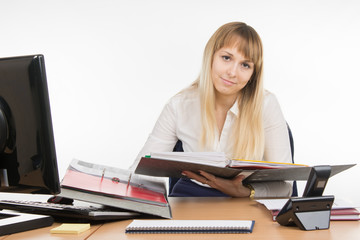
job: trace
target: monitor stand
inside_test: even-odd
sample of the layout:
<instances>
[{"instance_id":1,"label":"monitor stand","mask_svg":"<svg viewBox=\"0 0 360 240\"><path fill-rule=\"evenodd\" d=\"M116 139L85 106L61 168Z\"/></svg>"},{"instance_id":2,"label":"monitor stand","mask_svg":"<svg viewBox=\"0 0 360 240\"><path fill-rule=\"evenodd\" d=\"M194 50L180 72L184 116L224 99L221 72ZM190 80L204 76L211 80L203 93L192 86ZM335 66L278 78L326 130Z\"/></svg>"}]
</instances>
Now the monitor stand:
<instances>
[{"instance_id":1,"label":"monitor stand","mask_svg":"<svg viewBox=\"0 0 360 240\"><path fill-rule=\"evenodd\" d=\"M21 232L34 229L50 226L52 225L54 221L52 217L50 216L41 215L25 213L21 213L13 211L7 210L2 210L0 213L0 236Z\"/></svg>"}]
</instances>

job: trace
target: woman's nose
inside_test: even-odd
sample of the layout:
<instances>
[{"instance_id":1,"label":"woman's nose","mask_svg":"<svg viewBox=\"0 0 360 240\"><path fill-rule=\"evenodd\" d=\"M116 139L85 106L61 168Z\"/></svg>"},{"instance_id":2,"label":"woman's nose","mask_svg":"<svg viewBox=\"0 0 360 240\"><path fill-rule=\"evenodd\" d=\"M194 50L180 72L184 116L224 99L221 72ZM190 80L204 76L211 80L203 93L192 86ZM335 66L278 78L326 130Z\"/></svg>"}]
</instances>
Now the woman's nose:
<instances>
[{"instance_id":1,"label":"woman's nose","mask_svg":"<svg viewBox=\"0 0 360 240\"><path fill-rule=\"evenodd\" d=\"M236 64L231 64L228 66L227 73L229 76L230 77L236 77L236 71L237 69Z\"/></svg>"}]
</instances>

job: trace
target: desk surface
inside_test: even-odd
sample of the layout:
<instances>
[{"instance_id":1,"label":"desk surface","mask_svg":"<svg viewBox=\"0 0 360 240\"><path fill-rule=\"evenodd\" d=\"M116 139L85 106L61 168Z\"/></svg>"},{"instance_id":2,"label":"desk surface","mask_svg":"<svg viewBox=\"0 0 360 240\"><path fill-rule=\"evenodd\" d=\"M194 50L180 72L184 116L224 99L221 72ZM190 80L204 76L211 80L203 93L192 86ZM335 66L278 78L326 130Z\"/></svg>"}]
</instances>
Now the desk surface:
<instances>
[{"instance_id":1,"label":"desk surface","mask_svg":"<svg viewBox=\"0 0 360 240\"><path fill-rule=\"evenodd\" d=\"M225 198L168 198L171 204L173 215L173 219L226 219L255 220L254 232L250 234L241 234L241 239L290 239L294 240L301 239L344 239L348 240L353 239L359 239L360 231L360 221L330 221L330 229L313 231L305 231L301 230L296 227L284 227L273 221L270 212L262 205L254 201L247 199ZM41 240L42 239L87 239L91 240L108 239L170 239L174 240L179 239L184 239L184 235L188 239L239 239L239 234L170 234L131 234L125 234L125 228L132 220L126 220L96 225L92 225L90 230L78 235L56 234L50 234L50 229L60 224L56 222L53 226L6 236L0 237L0 239L12 240L27 239Z\"/></svg>"}]
</instances>

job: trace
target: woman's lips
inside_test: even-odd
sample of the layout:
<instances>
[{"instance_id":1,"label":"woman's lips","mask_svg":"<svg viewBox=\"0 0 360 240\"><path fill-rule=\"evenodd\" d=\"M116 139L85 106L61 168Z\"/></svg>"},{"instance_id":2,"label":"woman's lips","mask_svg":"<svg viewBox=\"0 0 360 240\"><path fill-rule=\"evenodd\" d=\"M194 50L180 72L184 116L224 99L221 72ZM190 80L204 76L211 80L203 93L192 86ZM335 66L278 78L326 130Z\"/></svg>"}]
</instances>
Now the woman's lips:
<instances>
[{"instance_id":1,"label":"woman's lips","mask_svg":"<svg viewBox=\"0 0 360 240\"><path fill-rule=\"evenodd\" d=\"M227 85L234 85L235 83L226 79L222 78L220 79Z\"/></svg>"}]
</instances>

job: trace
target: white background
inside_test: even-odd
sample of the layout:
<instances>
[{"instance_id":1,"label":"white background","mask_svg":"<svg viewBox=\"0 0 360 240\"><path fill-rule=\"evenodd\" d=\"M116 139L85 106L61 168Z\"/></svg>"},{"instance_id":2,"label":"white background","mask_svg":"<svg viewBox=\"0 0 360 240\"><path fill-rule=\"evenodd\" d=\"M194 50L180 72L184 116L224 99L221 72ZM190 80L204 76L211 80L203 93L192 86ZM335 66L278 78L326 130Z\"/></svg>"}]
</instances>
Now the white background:
<instances>
[{"instance_id":1,"label":"white background","mask_svg":"<svg viewBox=\"0 0 360 240\"><path fill-rule=\"evenodd\" d=\"M162 108L168 99L193 81L199 73L203 49L207 41L214 31L223 24L232 21L243 21L254 27L262 38L265 51L265 87L277 95L285 116L293 132L295 143L295 162L308 165L358 163L360 148L359 79L360 33L360 5L358 0L279 1L207 0L181 0L177 1L161 0L64 0L60 1L46 0L0 0L0 57L14 56L40 53L45 55L60 178L73 158L121 168L129 168L148 136ZM325 192L360 204L359 188L360 167L356 166L330 179Z\"/></svg>"}]
</instances>

